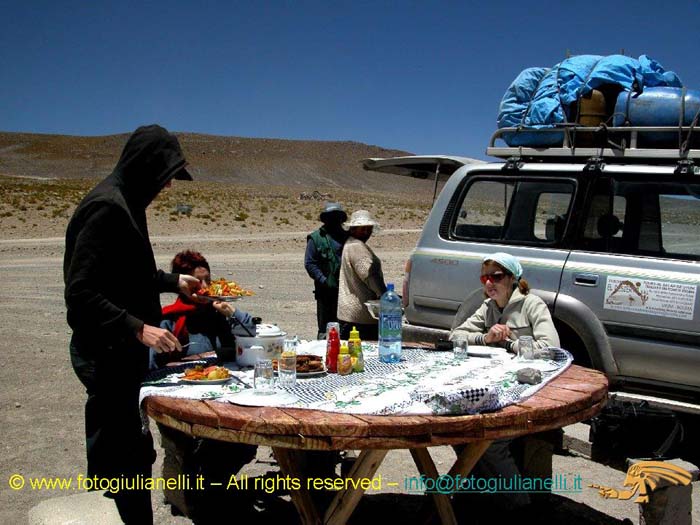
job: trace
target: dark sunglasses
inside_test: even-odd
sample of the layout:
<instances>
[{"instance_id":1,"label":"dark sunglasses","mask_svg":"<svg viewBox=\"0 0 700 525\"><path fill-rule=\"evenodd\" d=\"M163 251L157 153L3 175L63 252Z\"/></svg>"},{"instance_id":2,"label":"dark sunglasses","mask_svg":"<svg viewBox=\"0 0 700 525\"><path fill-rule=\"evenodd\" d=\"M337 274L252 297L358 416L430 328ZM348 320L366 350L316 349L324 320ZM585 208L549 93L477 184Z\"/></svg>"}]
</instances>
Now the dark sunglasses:
<instances>
[{"instance_id":1,"label":"dark sunglasses","mask_svg":"<svg viewBox=\"0 0 700 525\"><path fill-rule=\"evenodd\" d=\"M499 283L505 278L507 274L499 271L500 272L496 272L489 274L484 274L480 276L480 280L482 284L486 284L489 280L493 283Z\"/></svg>"}]
</instances>

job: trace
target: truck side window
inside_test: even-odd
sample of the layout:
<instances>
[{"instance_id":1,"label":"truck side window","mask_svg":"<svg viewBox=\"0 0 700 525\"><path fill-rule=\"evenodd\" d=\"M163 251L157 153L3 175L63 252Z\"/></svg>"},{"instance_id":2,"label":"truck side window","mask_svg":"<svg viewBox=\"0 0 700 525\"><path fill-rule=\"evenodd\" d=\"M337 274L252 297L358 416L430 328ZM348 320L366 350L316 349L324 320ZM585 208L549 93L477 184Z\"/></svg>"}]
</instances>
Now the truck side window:
<instances>
[{"instance_id":1,"label":"truck side window","mask_svg":"<svg viewBox=\"0 0 700 525\"><path fill-rule=\"evenodd\" d=\"M580 248L588 251L657 257L686 260L700 260L700 246L697 242L697 230L700 225L700 184L686 184L678 182L656 182L622 179L617 181L600 181L591 200L586 220Z\"/></svg>"},{"instance_id":2,"label":"truck side window","mask_svg":"<svg viewBox=\"0 0 700 525\"><path fill-rule=\"evenodd\" d=\"M659 200L662 247L665 257L689 260L700 260L700 245L697 232L700 227L700 184L679 184L660 189Z\"/></svg>"},{"instance_id":3,"label":"truck side window","mask_svg":"<svg viewBox=\"0 0 700 525\"><path fill-rule=\"evenodd\" d=\"M623 229L625 225L625 212L627 208L627 203L625 197L615 194L614 182L609 179L600 179L596 183L590 198L584 224L584 229L576 247L587 251L602 252L620 252L622 244Z\"/></svg>"},{"instance_id":4,"label":"truck side window","mask_svg":"<svg viewBox=\"0 0 700 525\"><path fill-rule=\"evenodd\" d=\"M460 238L493 239L501 239L506 218L513 192L514 183L510 182L476 180L468 187L466 195L460 206L454 225L453 236Z\"/></svg>"},{"instance_id":5,"label":"truck side window","mask_svg":"<svg viewBox=\"0 0 700 525\"><path fill-rule=\"evenodd\" d=\"M574 182L566 180L557 181L538 179L540 180L521 180L517 182L509 213L504 239L510 241L551 245L561 240L566 224L568 212L575 186Z\"/></svg>"},{"instance_id":6,"label":"truck side window","mask_svg":"<svg viewBox=\"0 0 700 525\"><path fill-rule=\"evenodd\" d=\"M453 238L473 239L519 241L525 244L555 244L562 239L576 183L569 180L556 181L548 180L493 181L477 180L470 185L459 209L452 232Z\"/></svg>"}]
</instances>

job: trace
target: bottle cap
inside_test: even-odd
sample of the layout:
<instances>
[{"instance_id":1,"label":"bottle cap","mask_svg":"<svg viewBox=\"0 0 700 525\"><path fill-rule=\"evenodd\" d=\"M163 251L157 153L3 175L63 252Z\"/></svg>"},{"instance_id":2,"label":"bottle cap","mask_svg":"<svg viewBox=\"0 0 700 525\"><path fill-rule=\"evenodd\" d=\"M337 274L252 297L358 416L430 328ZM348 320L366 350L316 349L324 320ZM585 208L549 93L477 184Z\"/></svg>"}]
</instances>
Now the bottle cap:
<instances>
[{"instance_id":1,"label":"bottle cap","mask_svg":"<svg viewBox=\"0 0 700 525\"><path fill-rule=\"evenodd\" d=\"M343 354L349 354L349 349L346 343L343 343L340 348L340 353Z\"/></svg>"},{"instance_id":2,"label":"bottle cap","mask_svg":"<svg viewBox=\"0 0 700 525\"><path fill-rule=\"evenodd\" d=\"M394 284L392 283L387 283L387 291L394 291Z\"/></svg>"},{"instance_id":3,"label":"bottle cap","mask_svg":"<svg viewBox=\"0 0 700 525\"><path fill-rule=\"evenodd\" d=\"M353 326L352 331L351 329L349 339L359 339L360 337L359 331L357 330L355 326Z\"/></svg>"}]
</instances>

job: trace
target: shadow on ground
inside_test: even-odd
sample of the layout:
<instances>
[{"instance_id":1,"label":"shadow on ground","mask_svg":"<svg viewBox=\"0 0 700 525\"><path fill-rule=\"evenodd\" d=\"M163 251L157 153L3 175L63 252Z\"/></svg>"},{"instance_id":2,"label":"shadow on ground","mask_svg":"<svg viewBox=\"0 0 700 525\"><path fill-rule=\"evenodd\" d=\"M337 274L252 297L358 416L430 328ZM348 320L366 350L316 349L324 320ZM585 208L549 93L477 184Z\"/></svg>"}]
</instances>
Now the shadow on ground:
<instances>
[{"instance_id":1,"label":"shadow on ground","mask_svg":"<svg viewBox=\"0 0 700 525\"><path fill-rule=\"evenodd\" d=\"M458 523L468 523L476 525L492 525L496 523L534 522L540 525L558 525L562 523L575 523L579 525L632 525L629 519L619 520L588 506L554 494L539 495L529 506L513 509L508 506L507 499L500 495L469 494L455 496L453 504ZM221 524L223 515L231 517L240 523L283 523L293 525L301 523L288 491L266 492L262 490L237 491L235 495L222 491L217 494L209 492L206 507L200 507L200 515L192 521L198 525ZM441 523L431 498L421 495L397 494L365 494L347 523L352 524L376 523L382 521L413 525L429 525ZM319 508L326 508L334 496L333 492L319 492L314 495ZM277 472L271 471L258 479L272 480L276 478ZM250 485L254 484L255 478L250 477Z\"/></svg>"}]
</instances>

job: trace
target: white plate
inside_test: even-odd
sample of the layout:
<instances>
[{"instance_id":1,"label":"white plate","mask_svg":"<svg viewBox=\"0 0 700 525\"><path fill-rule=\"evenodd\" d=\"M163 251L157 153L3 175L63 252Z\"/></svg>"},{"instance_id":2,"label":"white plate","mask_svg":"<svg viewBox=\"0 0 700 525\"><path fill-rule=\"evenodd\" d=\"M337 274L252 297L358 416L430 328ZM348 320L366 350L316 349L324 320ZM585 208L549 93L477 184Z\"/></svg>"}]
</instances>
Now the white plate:
<instances>
[{"instance_id":1,"label":"white plate","mask_svg":"<svg viewBox=\"0 0 700 525\"><path fill-rule=\"evenodd\" d=\"M276 389L272 394L262 394L256 393L254 389L248 389L233 395L227 399L230 403L248 406L282 406L292 404L298 401L298 397L285 391Z\"/></svg>"},{"instance_id":2,"label":"white plate","mask_svg":"<svg viewBox=\"0 0 700 525\"><path fill-rule=\"evenodd\" d=\"M480 346L475 347L468 347L467 353L471 356L480 357L489 357L501 355L505 355L507 353L504 349L496 348L492 348Z\"/></svg>"},{"instance_id":3,"label":"white plate","mask_svg":"<svg viewBox=\"0 0 700 525\"><path fill-rule=\"evenodd\" d=\"M327 373L327 369L322 359L323 366L322 370L313 371L309 372L297 372L297 378L304 378L315 377ZM309 351L309 346L306 346L303 352L297 350L297 356L302 356L306 355L314 357L324 357L326 353L321 356L318 354ZM273 371L275 375L278 375L278 370L273 366ZM323 341L324 345L325 346L325 340ZM301 347L301 345L298 346Z\"/></svg>"},{"instance_id":4,"label":"white plate","mask_svg":"<svg viewBox=\"0 0 700 525\"><path fill-rule=\"evenodd\" d=\"M214 301L233 302L240 300L240 299L245 296L207 296L210 298Z\"/></svg>"},{"instance_id":5,"label":"white plate","mask_svg":"<svg viewBox=\"0 0 700 525\"><path fill-rule=\"evenodd\" d=\"M538 370L542 372L547 372L557 370L560 366L554 362L550 360L544 360L538 359L527 361L518 361L516 358L515 362L519 364L519 368L533 368Z\"/></svg>"},{"instance_id":6,"label":"white plate","mask_svg":"<svg viewBox=\"0 0 700 525\"><path fill-rule=\"evenodd\" d=\"M305 378L316 377L327 373L327 369L325 367L321 370L309 372L297 372L296 376L298 377L296 378ZM274 370L274 375L277 376L278 374L278 370Z\"/></svg>"},{"instance_id":7,"label":"white plate","mask_svg":"<svg viewBox=\"0 0 700 525\"><path fill-rule=\"evenodd\" d=\"M313 340L300 343L297 348L297 355L307 354L325 357L326 354L327 342L326 340Z\"/></svg>"},{"instance_id":8,"label":"white plate","mask_svg":"<svg viewBox=\"0 0 700 525\"><path fill-rule=\"evenodd\" d=\"M324 369L318 371L306 372L297 372L297 378L307 378L316 377L327 373L327 371L324 366Z\"/></svg>"},{"instance_id":9,"label":"white plate","mask_svg":"<svg viewBox=\"0 0 700 525\"><path fill-rule=\"evenodd\" d=\"M179 377L180 382L182 383L194 385L217 385L224 384L230 381L233 377L223 378L225 379L197 380L185 379L184 375Z\"/></svg>"}]
</instances>

